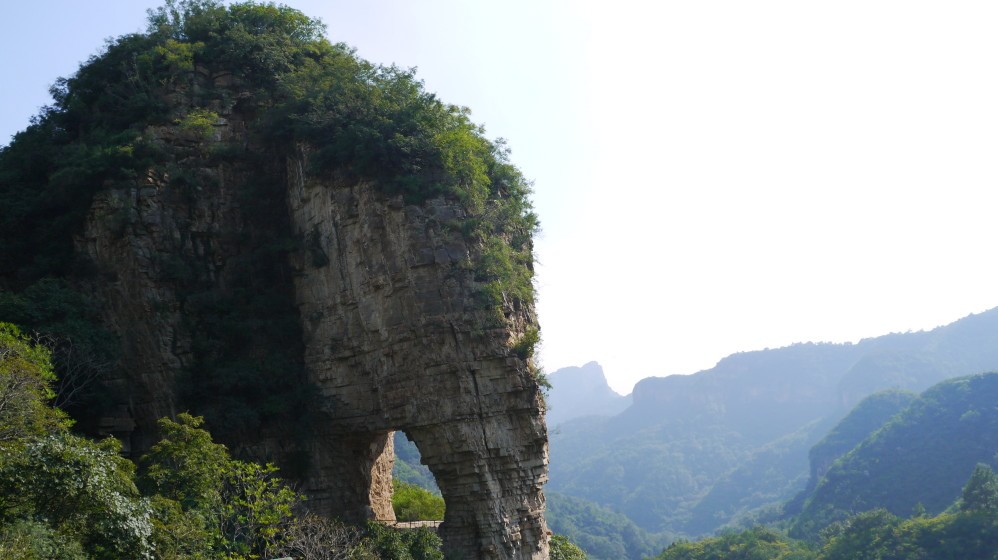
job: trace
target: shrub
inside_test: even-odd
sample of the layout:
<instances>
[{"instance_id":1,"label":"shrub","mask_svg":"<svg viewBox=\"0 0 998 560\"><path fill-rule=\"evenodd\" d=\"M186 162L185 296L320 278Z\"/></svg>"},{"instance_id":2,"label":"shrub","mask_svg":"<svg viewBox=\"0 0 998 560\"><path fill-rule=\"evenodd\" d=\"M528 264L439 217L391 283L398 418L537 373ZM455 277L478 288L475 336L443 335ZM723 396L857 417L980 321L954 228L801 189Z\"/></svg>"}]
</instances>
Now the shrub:
<instances>
[{"instance_id":1,"label":"shrub","mask_svg":"<svg viewBox=\"0 0 998 560\"><path fill-rule=\"evenodd\" d=\"M398 481L393 481L393 490L392 503L396 518L400 521L439 520L444 519L445 505L443 498L419 486Z\"/></svg>"}]
</instances>

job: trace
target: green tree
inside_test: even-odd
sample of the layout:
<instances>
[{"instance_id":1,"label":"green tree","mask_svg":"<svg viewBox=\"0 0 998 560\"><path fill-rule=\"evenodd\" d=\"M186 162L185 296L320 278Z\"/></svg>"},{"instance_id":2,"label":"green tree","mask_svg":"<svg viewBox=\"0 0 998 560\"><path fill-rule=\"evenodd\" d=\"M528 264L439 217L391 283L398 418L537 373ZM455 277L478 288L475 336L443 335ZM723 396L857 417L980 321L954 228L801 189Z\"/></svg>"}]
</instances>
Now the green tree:
<instances>
[{"instance_id":1,"label":"green tree","mask_svg":"<svg viewBox=\"0 0 998 560\"><path fill-rule=\"evenodd\" d=\"M998 475L987 464L978 464L975 468L962 493L960 504L961 511L986 513L991 514L998 514Z\"/></svg>"},{"instance_id":2,"label":"green tree","mask_svg":"<svg viewBox=\"0 0 998 560\"><path fill-rule=\"evenodd\" d=\"M79 542L90 556L96 559L141 558L151 557L152 549L150 538L152 532L151 511L148 501L140 497L133 481L134 465L120 457L120 445L113 437L98 443L66 433L60 433L31 440L21 446L5 446L0 449L0 520L42 519L54 530Z\"/></svg>"},{"instance_id":3,"label":"green tree","mask_svg":"<svg viewBox=\"0 0 998 560\"><path fill-rule=\"evenodd\" d=\"M33 344L15 325L0 322L0 444L8 443L23 438L61 431L68 427L68 419L62 412L49 406L49 402L55 395L51 387L56 380L53 372L48 349L40 344Z\"/></svg>"},{"instance_id":4,"label":"green tree","mask_svg":"<svg viewBox=\"0 0 998 560\"><path fill-rule=\"evenodd\" d=\"M440 549L442 542L436 533L426 528L421 528L414 530L399 530L377 522L369 522L367 526L366 547L380 558L387 560L443 560L444 556Z\"/></svg>"},{"instance_id":5,"label":"green tree","mask_svg":"<svg viewBox=\"0 0 998 560\"><path fill-rule=\"evenodd\" d=\"M211 560L217 557L213 549L218 540L217 533L207 520L205 514L198 510L184 510L177 501L156 494L150 498L153 526L152 539L158 560Z\"/></svg>"},{"instance_id":6,"label":"green tree","mask_svg":"<svg viewBox=\"0 0 998 560\"><path fill-rule=\"evenodd\" d=\"M219 519L222 537L229 551L249 555L263 553L280 544L283 530L293 519L293 508L304 499L276 475L278 468L271 464L262 465L254 463L234 460L229 463L225 474L222 495L224 505Z\"/></svg>"},{"instance_id":7,"label":"green tree","mask_svg":"<svg viewBox=\"0 0 998 560\"><path fill-rule=\"evenodd\" d=\"M822 560L880 560L887 557L896 546L893 537L895 530L901 525L901 520L883 508L880 508L852 516L841 525L841 531L831 536L830 540L823 546Z\"/></svg>"},{"instance_id":8,"label":"green tree","mask_svg":"<svg viewBox=\"0 0 998 560\"><path fill-rule=\"evenodd\" d=\"M148 491L176 501L186 510L208 507L217 507L221 499L222 484L231 460L225 446L213 442L210 433L200 427L204 424L203 418L193 416L185 412L178 415L176 421L165 418L159 419L160 438L139 461L143 468L141 482Z\"/></svg>"},{"instance_id":9,"label":"green tree","mask_svg":"<svg viewBox=\"0 0 998 560\"><path fill-rule=\"evenodd\" d=\"M763 527L756 527L746 531L725 533L717 537L708 538L698 542L678 541L672 544L655 559L659 560L813 560L817 557L805 544L788 538L771 529Z\"/></svg>"},{"instance_id":10,"label":"green tree","mask_svg":"<svg viewBox=\"0 0 998 560\"><path fill-rule=\"evenodd\" d=\"M140 461L143 468L141 479L143 486L156 495L153 500L157 517L155 540L171 550L185 552L189 557L226 555L240 557L264 553L280 544L283 530L293 519L292 509L303 499L277 476L277 468L271 464L261 465L232 459L224 445L214 443L209 433L201 428L204 419L182 412L175 421L163 418L159 422L161 438Z\"/></svg>"},{"instance_id":11,"label":"green tree","mask_svg":"<svg viewBox=\"0 0 998 560\"><path fill-rule=\"evenodd\" d=\"M416 485L393 480L393 487L392 504L396 517L400 521L439 520L444 519L445 505L443 498L430 492L423 488Z\"/></svg>"},{"instance_id":12,"label":"green tree","mask_svg":"<svg viewBox=\"0 0 998 560\"><path fill-rule=\"evenodd\" d=\"M553 535L549 543L550 549L550 560L586 560L587 556L579 547L570 541L567 537L560 535Z\"/></svg>"}]
</instances>

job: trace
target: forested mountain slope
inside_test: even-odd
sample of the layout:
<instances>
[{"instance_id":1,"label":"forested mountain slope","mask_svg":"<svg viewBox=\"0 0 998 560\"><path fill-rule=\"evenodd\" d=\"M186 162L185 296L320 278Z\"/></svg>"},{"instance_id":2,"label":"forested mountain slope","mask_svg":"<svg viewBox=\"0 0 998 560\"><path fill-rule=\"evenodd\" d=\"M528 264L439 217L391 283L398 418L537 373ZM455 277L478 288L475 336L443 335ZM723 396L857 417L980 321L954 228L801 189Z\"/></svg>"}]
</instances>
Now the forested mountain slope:
<instances>
[{"instance_id":1,"label":"forested mountain slope","mask_svg":"<svg viewBox=\"0 0 998 560\"><path fill-rule=\"evenodd\" d=\"M931 514L939 513L956 500L964 484L978 463L992 463L998 450L998 372L946 380L926 391L901 412L889 420L850 451L832 464L805 501L800 516L795 522L792 534L801 537L813 537L824 526L853 514L881 507L900 517L910 515L920 506Z\"/></svg>"},{"instance_id":2,"label":"forested mountain slope","mask_svg":"<svg viewBox=\"0 0 998 560\"><path fill-rule=\"evenodd\" d=\"M671 534L653 534L643 530L626 517L607 508L579 498L570 497L554 492L547 492L547 519L549 526L554 533L564 535L585 550L589 560L641 560L658 552L672 541Z\"/></svg>"},{"instance_id":3,"label":"forested mountain slope","mask_svg":"<svg viewBox=\"0 0 998 560\"><path fill-rule=\"evenodd\" d=\"M882 389L921 391L944 379L998 368L998 310L991 310L927 332L891 334L850 344L810 343L731 355L712 368L692 375L644 379L632 392L633 405L612 418L587 418L565 422L551 437L551 490L591 500L626 514L646 530L706 534L762 506L784 502L805 488L809 473L808 453L862 398Z\"/></svg>"},{"instance_id":4,"label":"forested mountain slope","mask_svg":"<svg viewBox=\"0 0 998 560\"><path fill-rule=\"evenodd\" d=\"M906 408L917 397L915 393L893 389L877 392L865 398L825 436L811 448L808 454L810 469L807 487L783 508L786 515L793 515L799 513L804 500L813 490L833 463L881 427L891 418Z\"/></svg>"}]
</instances>

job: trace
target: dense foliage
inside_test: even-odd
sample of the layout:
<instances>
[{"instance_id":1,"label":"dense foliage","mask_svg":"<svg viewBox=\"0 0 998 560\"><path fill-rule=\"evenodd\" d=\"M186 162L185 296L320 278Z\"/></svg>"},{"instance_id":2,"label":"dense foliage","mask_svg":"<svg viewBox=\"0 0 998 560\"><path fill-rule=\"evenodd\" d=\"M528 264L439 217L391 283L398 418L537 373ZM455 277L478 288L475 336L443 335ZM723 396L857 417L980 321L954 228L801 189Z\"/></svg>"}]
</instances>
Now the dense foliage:
<instances>
[{"instance_id":1,"label":"dense foliage","mask_svg":"<svg viewBox=\"0 0 998 560\"><path fill-rule=\"evenodd\" d=\"M548 491L546 495L547 499L547 507L546 518L550 529L557 534L562 535L586 552L587 557L593 560L640 560L660 550L669 540L666 535L650 534L636 525L625 516L591 502Z\"/></svg>"},{"instance_id":2,"label":"dense foliage","mask_svg":"<svg viewBox=\"0 0 998 560\"><path fill-rule=\"evenodd\" d=\"M443 560L444 556L440 549L442 542L436 533L426 528L399 531L378 523L370 522L367 527L367 546L372 553L377 554L376 558L387 560Z\"/></svg>"},{"instance_id":3,"label":"dense foliage","mask_svg":"<svg viewBox=\"0 0 998 560\"><path fill-rule=\"evenodd\" d=\"M550 540L549 544L550 560L586 560L588 557L585 552L563 535L553 535Z\"/></svg>"},{"instance_id":4,"label":"dense foliage","mask_svg":"<svg viewBox=\"0 0 998 560\"><path fill-rule=\"evenodd\" d=\"M141 497L134 483L134 465L119 456L120 446L114 439L97 443L68 433L69 423L63 413L49 406L53 381L49 350L29 340L13 325L0 324L0 387L3 391L0 413L0 528L4 544L15 557L33 557L92 558L151 557L152 514L148 501Z\"/></svg>"},{"instance_id":5,"label":"dense foliage","mask_svg":"<svg viewBox=\"0 0 998 560\"><path fill-rule=\"evenodd\" d=\"M44 345L32 343L14 324L0 322L0 444L17 441L30 436L40 436L59 431L67 426L67 418L59 411L46 405L54 395L52 387L56 379L52 369L49 350Z\"/></svg>"},{"instance_id":6,"label":"dense foliage","mask_svg":"<svg viewBox=\"0 0 998 560\"><path fill-rule=\"evenodd\" d=\"M813 543L797 541L768 528L758 527L739 533L727 533L697 542L681 541L673 544L655 558L659 560L911 560L919 559L951 560L998 560L998 496L998 477L989 466L979 465L965 486L955 507L935 517L926 516L923 512L907 519L896 516L882 508L859 513L831 525L822 531L819 540Z\"/></svg>"},{"instance_id":7,"label":"dense foliage","mask_svg":"<svg viewBox=\"0 0 998 560\"><path fill-rule=\"evenodd\" d=\"M293 554L300 558L403 559L442 559L439 538L426 530L402 532L372 524L364 530L347 527L337 522L295 513L302 498L277 477L276 467L236 460L201 427L203 419L184 414L160 422L161 438L140 461L141 471L120 455L120 444L112 438L96 442L69 433L64 414L48 406L52 382L47 349L25 339L12 325L0 325L0 387L21 387L15 401L17 408L0 409L0 424L6 431L0 443L0 555L13 558L70 560L140 558L169 560L226 558L233 560Z\"/></svg>"},{"instance_id":8,"label":"dense foliage","mask_svg":"<svg viewBox=\"0 0 998 560\"><path fill-rule=\"evenodd\" d=\"M696 542L681 540L672 544L656 558L660 560L813 560L813 553L804 545L793 541L772 530L760 526L740 533L729 532L716 537Z\"/></svg>"},{"instance_id":9,"label":"dense foliage","mask_svg":"<svg viewBox=\"0 0 998 560\"><path fill-rule=\"evenodd\" d=\"M892 389L873 394L864 399L820 441L811 448L809 456L813 476L823 473L834 461L849 451L886 423L891 418L911 404L917 395L911 392Z\"/></svg>"},{"instance_id":10,"label":"dense foliage","mask_svg":"<svg viewBox=\"0 0 998 560\"><path fill-rule=\"evenodd\" d=\"M444 519L445 504L443 498L419 486L399 481L393 479L393 487L392 506L397 519L401 521L440 520Z\"/></svg>"},{"instance_id":11,"label":"dense foliage","mask_svg":"<svg viewBox=\"0 0 998 560\"><path fill-rule=\"evenodd\" d=\"M656 558L660 560L907 560L921 559L946 560L993 560L998 558L998 516L964 513L944 514L934 517L918 517L904 520L880 509L856 515L835 526L818 545L813 546L789 538L768 529L758 528L742 533L732 533L695 542L680 542L671 546Z\"/></svg>"}]
</instances>

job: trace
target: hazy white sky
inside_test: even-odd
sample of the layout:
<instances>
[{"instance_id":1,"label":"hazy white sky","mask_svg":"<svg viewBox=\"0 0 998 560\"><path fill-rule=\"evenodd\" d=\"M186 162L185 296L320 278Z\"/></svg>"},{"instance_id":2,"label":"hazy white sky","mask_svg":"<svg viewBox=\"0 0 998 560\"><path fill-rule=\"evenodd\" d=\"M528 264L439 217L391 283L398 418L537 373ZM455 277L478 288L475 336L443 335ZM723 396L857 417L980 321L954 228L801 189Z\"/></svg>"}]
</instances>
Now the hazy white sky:
<instances>
[{"instance_id":1,"label":"hazy white sky","mask_svg":"<svg viewBox=\"0 0 998 560\"><path fill-rule=\"evenodd\" d=\"M535 203L544 228L536 246L543 364L547 370L599 360L617 391L626 392L642 377L705 370L726 354L805 341L845 341L897 331L927 329L998 305L998 219L998 3L987 1L639 1L290 0L284 2L326 22L331 40L347 42L369 61L419 67L419 76L446 101L469 106L490 135L508 138L515 162L535 181ZM5 3L0 24L0 143L5 142L48 100L46 90L56 77L70 74L109 37L142 29L151 0L35 0Z\"/></svg>"}]
</instances>

